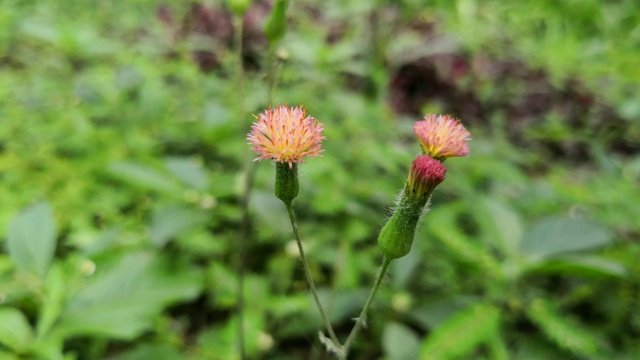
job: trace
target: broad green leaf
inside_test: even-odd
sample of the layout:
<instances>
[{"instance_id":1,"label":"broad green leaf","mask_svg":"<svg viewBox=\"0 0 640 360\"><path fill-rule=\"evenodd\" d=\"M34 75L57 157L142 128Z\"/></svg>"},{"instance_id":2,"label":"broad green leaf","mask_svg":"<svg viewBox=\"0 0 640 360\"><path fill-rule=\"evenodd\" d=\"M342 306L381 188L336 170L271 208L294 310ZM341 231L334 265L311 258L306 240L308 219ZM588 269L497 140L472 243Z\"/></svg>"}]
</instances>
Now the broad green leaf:
<instances>
[{"instance_id":1,"label":"broad green leaf","mask_svg":"<svg viewBox=\"0 0 640 360\"><path fill-rule=\"evenodd\" d=\"M38 337L34 344L30 347L30 351L34 354L36 359L59 360L64 360L69 358L65 358L63 351L64 343L64 339L60 337L56 336L50 336L46 335L43 337Z\"/></svg>"},{"instance_id":2,"label":"broad green leaf","mask_svg":"<svg viewBox=\"0 0 640 360\"><path fill-rule=\"evenodd\" d=\"M198 340L199 349L205 359L218 359L241 360L238 351L238 319L235 315L221 325L215 326L200 333ZM263 313L248 308L244 315L245 343L244 345L248 358L253 359L263 358L259 353L268 351L274 345L274 341L271 335L265 331L265 321Z\"/></svg>"},{"instance_id":3,"label":"broad green leaf","mask_svg":"<svg viewBox=\"0 0 640 360\"><path fill-rule=\"evenodd\" d=\"M190 158L170 157L165 160L165 164L167 168L173 175L184 183L198 190L203 191L206 189L209 183L209 178L201 163L194 159Z\"/></svg>"},{"instance_id":4,"label":"broad green leaf","mask_svg":"<svg viewBox=\"0 0 640 360\"><path fill-rule=\"evenodd\" d=\"M61 312L66 293L66 288L64 272L58 263L54 263L47 277L45 284L45 288L44 301L41 307L37 325L37 333L38 337L42 337L46 333L47 333L57 319Z\"/></svg>"},{"instance_id":5,"label":"broad green leaf","mask_svg":"<svg viewBox=\"0 0 640 360\"><path fill-rule=\"evenodd\" d=\"M530 319L554 342L560 347L571 351L577 354L588 357L595 355L598 351L598 341L590 332L581 327L579 323L562 315L555 311L549 302L542 299L536 299L528 306L527 313Z\"/></svg>"},{"instance_id":6,"label":"broad green leaf","mask_svg":"<svg viewBox=\"0 0 640 360\"><path fill-rule=\"evenodd\" d=\"M518 249L523 233L523 227L520 218L516 212L504 204L492 198L488 198L483 201L485 213L489 220L487 223L493 231L491 231L496 246L507 254L514 254Z\"/></svg>"},{"instance_id":7,"label":"broad green leaf","mask_svg":"<svg viewBox=\"0 0 640 360\"><path fill-rule=\"evenodd\" d=\"M457 257L461 258L462 260L480 268L488 273L492 278L498 278L503 276L503 271L497 259L483 246L469 238L463 233L457 229L452 220L455 215L452 209L438 210L434 210L429 214L428 223L424 225L434 234L436 239L443 243Z\"/></svg>"},{"instance_id":8,"label":"broad green leaf","mask_svg":"<svg viewBox=\"0 0 640 360\"><path fill-rule=\"evenodd\" d=\"M420 354L422 359L450 359L467 355L478 346L493 337L498 329L500 322L500 313L498 309L491 305L483 304L479 304L466 309L450 318L434 330L423 342Z\"/></svg>"},{"instance_id":9,"label":"broad green leaf","mask_svg":"<svg viewBox=\"0 0 640 360\"><path fill-rule=\"evenodd\" d=\"M474 297L467 297L457 296L455 297L448 297L434 301L422 307L411 310L410 315L425 330L433 329L437 327L448 319L453 315L469 307L473 303L474 303L480 300Z\"/></svg>"},{"instance_id":10,"label":"broad green leaf","mask_svg":"<svg viewBox=\"0 0 640 360\"><path fill-rule=\"evenodd\" d=\"M382 335L382 344L385 354L388 359L399 360L413 360L418 358L420 347L420 342L416 333L405 325L394 322L388 322L386 325Z\"/></svg>"},{"instance_id":11,"label":"broad green leaf","mask_svg":"<svg viewBox=\"0 0 640 360\"><path fill-rule=\"evenodd\" d=\"M8 252L15 263L17 268L36 274L43 278L45 277L53 258L56 245L56 231L53 212L50 206L45 202L40 202L28 208L13 219L9 225L7 242Z\"/></svg>"},{"instance_id":12,"label":"broad green leaf","mask_svg":"<svg viewBox=\"0 0 640 360\"><path fill-rule=\"evenodd\" d=\"M0 360L22 360L19 356L11 353L0 350Z\"/></svg>"},{"instance_id":13,"label":"broad green leaf","mask_svg":"<svg viewBox=\"0 0 640 360\"><path fill-rule=\"evenodd\" d=\"M175 182L172 178L154 169L142 164L132 162L120 161L111 164L108 168L108 172L114 176L122 180L134 185L150 190L173 194L180 193L182 189L180 185Z\"/></svg>"},{"instance_id":14,"label":"broad green leaf","mask_svg":"<svg viewBox=\"0 0 640 360\"><path fill-rule=\"evenodd\" d=\"M207 218L207 214L201 211L177 205L163 207L154 212L151 224L150 234L151 240L157 247L162 247L172 238L179 234L203 223Z\"/></svg>"},{"instance_id":15,"label":"broad green leaf","mask_svg":"<svg viewBox=\"0 0 640 360\"><path fill-rule=\"evenodd\" d=\"M151 327L153 319L157 317L165 306L180 300L191 299L199 294L201 287L201 274L191 269L182 269L155 257L150 253L139 252L120 256L105 263L96 263L97 271L79 293L71 299L61 315L60 320L54 329L64 336L98 335L121 339L132 339Z\"/></svg>"},{"instance_id":16,"label":"broad green leaf","mask_svg":"<svg viewBox=\"0 0 640 360\"><path fill-rule=\"evenodd\" d=\"M608 244L612 241L612 235L610 231L597 224L562 218L547 218L540 221L527 231L523 239L521 246L521 250L523 254L537 258L550 256L573 251L582 251L604 246Z\"/></svg>"},{"instance_id":17,"label":"broad green leaf","mask_svg":"<svg viewBox=\"0 0 640 360\"><path fill-rule=\"evenodd\" d=\"M576 275L590 277L614 277L625 278L627 275L627 270L621 263L601 257L597 256L579 255L581 256L567 256L559 257L533 263L525 269L528 272L551 273L559 274Z\"/></svg>"},{"instance_id":18,"label":"broad green leaf","mask_svg":"<svg viewBox=\"0 0 640 360\"><path fill-rule=\"evenodd\" d=\"M33 333L32 329L23 313L14 308L6 307L2 307L0 310L0 343L18 352L23 352L30 344L33 338Z\"/></svg>"},{"instance_id":19,"label":"broad green leaf","mask_svg":"<svg viewBox=\"0 0 640 360\"><path fill-rule=\"evenodd\" d=\"M144 359L152 360L164 360L187 359L184 355L180 353L178 349L172 344L167 343L149 344L142 343L134 349L118 355L108 358L111 360L146 360Z\"/></svg>"}]
</instances>

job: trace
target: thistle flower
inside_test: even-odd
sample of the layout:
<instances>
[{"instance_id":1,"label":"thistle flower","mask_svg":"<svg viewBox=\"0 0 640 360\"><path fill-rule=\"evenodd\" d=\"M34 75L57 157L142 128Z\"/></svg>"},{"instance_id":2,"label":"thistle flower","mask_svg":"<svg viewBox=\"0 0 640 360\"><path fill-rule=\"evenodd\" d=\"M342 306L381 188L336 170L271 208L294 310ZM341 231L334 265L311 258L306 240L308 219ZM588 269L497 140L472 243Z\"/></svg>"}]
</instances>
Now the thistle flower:
<instances>
[{"instance_id":1,"label":"thistle flower","mask_svg":"<svg viewBox=\"0 0 640 360\"><path fill-rule=\"evenodd\" d=\"M272 159L276 161L275 195L286 204L291 204L292 200L298 195L299 187L297 164L303 162L303 157L321 156L321 143L326 138L322 136L323 125L314 118L306 115L306 110L300 107L290 108L280 105L275 108L270 108L258 116L253 115L258 121L253 124L247 139L253 145L252 150L259 155L254 161L265 159Z\"/></svg>"},{"instance_id":2,"label":"thistle flower","mask_svg":"<svg viewBox=\"0 0 640 360\"><path fill-rule=\"evenodd\" d=\"M252 149L258 156L254 161L265 159L272 159L279 163L287 163L291 169L294 163L302 163L304 157L320 156L321 152L321 143L326 138L322 135L323 125L314 118L306 115L306 109L299 107L289 108L280 104L278 107L269 109L255 117L257 119L247 137L249 144L253 145Z\"/></svg>"},{"instance_id":3,"label":"thistle flower","mask_svg":"<svg viewBox=\"0 0 640 360\"><path fill-rule=\"evenodd\" d=\"M469 151L467 141L470 140L470 134L464 127L459 120L455 119L448 115L438 115L430 114L425 116L424 120L419 121L414 124L414 131L418 138L424 153L437 160L443 160L449 157L462 156L468 155Z\"/></svg>"},{"instance_id":4,"label":"thistle flower","mask_svg":"<svg viewBox=\"0 0 640 360\"><path fill-rule=\"evenodd\" d=\"M442 163L426 155L420 155L413 161L406 186L402 192L397 207L392 216L383 227L377 240L379 246L387 259L391 260L405 256L410 250L427 203L434 189L445 179L446 169Z\"/></svg>"}]
</instances>

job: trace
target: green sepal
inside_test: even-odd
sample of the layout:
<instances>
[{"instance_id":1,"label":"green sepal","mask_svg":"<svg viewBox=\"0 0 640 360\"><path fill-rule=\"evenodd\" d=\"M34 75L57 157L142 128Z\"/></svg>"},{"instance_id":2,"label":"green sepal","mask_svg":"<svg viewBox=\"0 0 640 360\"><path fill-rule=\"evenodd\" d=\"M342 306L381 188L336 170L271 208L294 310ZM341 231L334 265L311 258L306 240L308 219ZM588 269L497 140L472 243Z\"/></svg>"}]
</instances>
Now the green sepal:
<instances>
[{"instance_id":1,"label":"green sepal","mask_svg":"<svg viewBox=\"0 0 640 360\"><path fill-rule=\"evenodd\" d=\"M275 195L286 204L291 204L292 200L298 195L299 191L298 169L298 165L294 163L290 167L289 163L284 162L276 162Z\"/></svg>"},{"instance_id":2,"label":"green sepal","mask_svg":"<svg viewBox=\"0 0 640 360\"><path fill-rule=\"evenodd\" d=\"M403 257L408 254L411 249L427 200L430 195L429 193L427 197L419 199L412 199L404 190L398 205L391 217L381 230L377 240L379 246L384 255L391 260Z\"/></svg>"},{"instance_id":3,"label":"green sepal","mask_svg":"<svg viewBox=\"0 0 640 360\"><path fill-rule=\"evenodd\" d=\"M288 4L288 0L276 0L273 8L269 16L265 22L263 29L267 38L271 44L275 44L275 43L283 38L286 32L287 27L286 10Z\"/></svg>"}]
</instances>

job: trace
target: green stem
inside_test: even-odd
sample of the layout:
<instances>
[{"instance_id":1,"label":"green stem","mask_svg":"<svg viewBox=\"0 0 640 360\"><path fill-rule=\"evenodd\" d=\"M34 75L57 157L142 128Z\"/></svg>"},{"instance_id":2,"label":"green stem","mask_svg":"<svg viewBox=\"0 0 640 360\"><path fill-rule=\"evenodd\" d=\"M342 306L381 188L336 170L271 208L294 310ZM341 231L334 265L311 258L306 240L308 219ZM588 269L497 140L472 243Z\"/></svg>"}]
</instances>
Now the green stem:
<instances>
[{"instance_id":1,"label":"green stem","mask_svg":"<svg viewBox=\"0 0 640 360\"><path fill-rule=\"evenodd\" d=\"M509 358L509 355L506 347L503 341L499 332L495 332L489 340L488 344L490 353L492 354L492 358L496 360L505 360Z\"/></svg>"},{"instance_id":2,"label":"green stem","mask_svg":"<svg viewBox=\"0 0 640 360\"><path fill-rule=\"evenodd\" d=\"M236 264L238 277L237 288L237 303L239 356L242 360L246 359L245 346L244 315L244 309L245 305L244 292L245 263L244 261L246 250L246 239L248 235L250 224L249 203L257 166L257 164L252 162L244 170L246 176L241 201L242 223L239 237L237 245L236 260ZM245 115L244 105L245 77L242 52L243 46L243 16L234 16L233 22L234 26L234 49L236 57L237 66L235 75L236 80L238 99L237 103L239 119L244 119Z\"/></svg>"},{"instance_id":3,"label":"green stem","mask_svg":"<svg viewBox=\"0 0 640 360\"><path fill-rule=\"evenodd\" d=\"M363 326L366 321L367 313L373 301L391 261L391 260L384 256L383 262L370 294L356 323L349 335L343 347L343 351L341 359L346 360L347 358L350 347L357 336L360 330Z\"/></svg>"},{"instance_id":4,"label":"green stem","mask_svg":"<svg viewBox=\"0 0 640 360\"><path fill-rule=\"evenodd\" d=\"M274 99L275 93L276 81L275 54L276 47L275 44L269 44L267 63L267 75L268 97L269 106L273 106Z\"/></svg>"},{"instance_id":5,"label":"green stem","mask_svg":"<svg viewBox=\"0 0 640 360\"><path fill-rule=\"evenodd\" d=\"M335 346L340 349L340 343L336 336L328 317L320 301L314 280L313 280L309 266L303 247L299 233L297 223L291 202L285 202L294 234L300 254L301 261L302 261L307 281L327 331Z\"/></svg>"},{"instance_id":6,"label":"green stem","mask_svg":"<svg viewBox=\"0 0 640 360\"><path fill-rule=\"evenodd\" d=\"M233 20L234 30L234 48L237 68L236 69L236 84L238 88L238 96L239 100L238 105L240 114L244 116L245 110L244 110L245 76L244 66L243 49L243 34L244 16L234 16Z\"/></svg>"}]
</instances>

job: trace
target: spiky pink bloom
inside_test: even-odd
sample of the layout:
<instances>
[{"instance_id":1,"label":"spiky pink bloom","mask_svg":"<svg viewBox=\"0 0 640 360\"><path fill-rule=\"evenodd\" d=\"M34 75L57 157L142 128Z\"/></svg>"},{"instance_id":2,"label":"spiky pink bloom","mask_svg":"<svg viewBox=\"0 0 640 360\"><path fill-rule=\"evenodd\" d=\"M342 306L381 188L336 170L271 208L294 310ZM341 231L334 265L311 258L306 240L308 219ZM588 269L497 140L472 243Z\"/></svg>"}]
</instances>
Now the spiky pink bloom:
<instances>
[{"instance_id":1,"label":"spiky pink bloom","mask_svg":"<svg viewBox=\"0 0 640 360\"><path fill-rule=\"evenodd\" d=\"M426 155L420 155L413 161L407 183L407 189L409 193L407 195L417 200L424 197L428 197L438 185L444 181L446 173L446 169L442 163Z\"/></svg>"},{"instance_id":2,"label":"spiky pink bloom","mask_svg":"<svg viewBox=\"0 0 640 360\"><path fill-rule=\"evenodd\" d=\"M460 121L448 115L438 115L430 114L425 116L424 120L419 121L414 124L414 131L420 142L424 153L436 159L441 160L451 157L468 155L469 151L467 141L470 140L470 134L463 126Z\"/></svg>"},{"instance_id":3,"label":"spiky pink bloom","mask_svg":"<svg viewBox=\"0 0 640 360\"><path fill-rule=\"evenodd\" d=\"M306 116L306 110L300 107L290 108L286 106L280 105L275 108L271 108L255 117L257 121L253 123L251 130L247 137L249 144L253 145L252 149L258 156L254 161L265 159L271 159L281 163L288 163L291 168L294 163L302 163L304 157L321 156L321 143L325 138L322 134L324 127L319 121L310 116Z\"/></svg>"}]
</instances>

